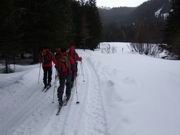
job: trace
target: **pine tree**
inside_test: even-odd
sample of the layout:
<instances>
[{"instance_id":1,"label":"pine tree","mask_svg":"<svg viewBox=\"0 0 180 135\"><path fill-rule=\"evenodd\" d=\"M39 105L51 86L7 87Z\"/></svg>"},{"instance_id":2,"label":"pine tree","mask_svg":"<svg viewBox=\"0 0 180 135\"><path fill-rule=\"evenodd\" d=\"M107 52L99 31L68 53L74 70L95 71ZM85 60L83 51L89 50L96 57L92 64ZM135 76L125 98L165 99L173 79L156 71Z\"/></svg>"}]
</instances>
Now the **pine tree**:
<instances>
[{"instance_id":1,"label":"pine tree","mask_svg":"<svg viewBox=\"0 0 180 135\"><path fill-rule=\"evenodd\" d=\"M41 48L44 47L54 48L59 47L67 48L67 45L69 41L72 37L72 29L71 8L71 0L58 0L54 1L50 0L16 0L20 2L16 2L17 5L19 9L25 9L25 14L21 19L22 24L18 32L21 36L22 35L20 39L23 45L26 49L31 50L33 51L34 57L34 61L35 63L38 59L38 53Z\"/></svg>"},{"instance_id":2,"label":"pine tree","mask_svg":"<svg viewBox=\"0 0 180 135\"><path fill-rule=\"evenodd\" d=\"M96 6L96 1L94 0L90 0L85 2L85 0L81 0L80 2L74 1L72 5L73 13L73 19L75 35L75 40L78 45L83 48L88 48L92 49L96 48L96 47L100 41L101 37L101 32L102 28L99 14L98 10Z\"/></svg>"},{"instance_id":3,"label":"pine tree","mask_svg":"<svg viewBox=\"0 0 180 135\"><path fill-rule=\"evenodd\" d=\"M86 42L88 47L91 49L95 49L100 41L101 40L101 36L102 26L99 14L98 9L96 6L96 0L90 0L85 4L86 10L87 24L89 32L89 36L87 42Z\"/></svg>"},{"instance_id":4,"label":"pine tree","mask_svg":"<svg viewBox=\"0 0 180 135\"><path fill-rule=\"evenodd\" d=\"M3 57L5 61L5 72L8 73L12 71L9 68L10 60L14 60L16 55L20 52L21 48L17 41L19 35L17 33L18 28L20 24L18 23L16 18L20 19L21 18L21 14L20 17L18 14L23 12L21 11L16 9L15 5L14 7L14 2L16 1L12 0L6 1L7 0L2 0L0 3L0 21L1 19L0 26L0 55L3 56Z\"/></svg>"},{"instance_id":5,"label":"pine tree","mask_svg":"<svg viewBox=\"0 0 180 135\"><path fill-rule=\"evenodd\" d=\"M166 28L167 32L166 34L167 41L169 48L172 48L172 52L173 52L178 55L179 55L180 58L180 24L179 26L180 22L179 18L180 16L180 1L178 0L171 0L172 6L172 8L170 12L168 20L167 29Z\"/></svg>"},{"instance_id":6,"label":"pine tree","mask_svg":"<svg viewBox=\"0 0 180 135\"><path fill-rule=\"evenodd\" d=\"M19 25L16 20L17 15L20 11L17 10L13 4L14 2L14 0L7 1L3 0L2 2L1 0L0 9L0 20L1 18L0 27L0 42L2 49L1 51L5 50L4 51L5 54L8 50L9 54L11 51L9 50L17 49L18 48L14 45L16 44L15 42L17 38L17 33L16 33L19 26ZM19 17L20 19L20 16ZM11 49L10 48L11 46Z\"/></svg>"},{"instance_id":7,"label":"pine tree","mask_svg":"<svg viewBox=\"0 0 180 135\"><path fill-rule=\"evenodd\" d=\"M87 47L92 49L96 47L100 40L101 34L101 24L99 15L95 0L89 0L85 5L85 0L81 0L81 2L74 0L7 0L2 0L0 3L0 20L1 18L0 27L0 50L9 51L9 49L12 50L18 54L21 51L27 50L33 52L34 56L34 62L37 62L38 58L38 54L40 49L45 46L53 49L57 47L66 48L68 47L68 43L72 40L78 43L79 47L86 44Z\"/></svg>"},{"instance_id":8,"label":"pine tree","mask_svg":"<svg viewBox=\"0 0 180 135\"><path fill-rule=\"evenodd\" d=\"M78 47L81 47L81 30L82 22L83 10L83 6L82 6L83 4L81 2L73 0L71 6L72 10L72 14L73 28L73 32L74 36L73 34L73 39L76 43L77 48Z\"/></svg>"}]
</instances>

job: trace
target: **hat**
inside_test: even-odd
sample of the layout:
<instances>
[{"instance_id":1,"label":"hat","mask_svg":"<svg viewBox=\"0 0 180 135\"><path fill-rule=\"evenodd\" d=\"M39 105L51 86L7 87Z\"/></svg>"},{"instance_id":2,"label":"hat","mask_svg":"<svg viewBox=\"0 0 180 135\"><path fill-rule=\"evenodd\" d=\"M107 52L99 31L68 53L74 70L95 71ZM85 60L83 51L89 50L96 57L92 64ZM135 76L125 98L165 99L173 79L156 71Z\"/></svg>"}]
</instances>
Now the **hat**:
<instances>
[{"instance_id":1,"label":"hat","mask_svg":"<svg viewBox=\"0 0 180 135\"><path fill-rule=\"evenodd\" d=\"M56 48L55 51L57 52L61 52L61 48Z\"/></svg>"},{"instance_id":2,"label":"hat","mask_svg":"<svg viewBox=\"0 0 180 135\"><path fill-rule=\"evenodd\" d=\"M61 52L66 52L66 48L61 48Z\"/></svg>"}]
</instances>

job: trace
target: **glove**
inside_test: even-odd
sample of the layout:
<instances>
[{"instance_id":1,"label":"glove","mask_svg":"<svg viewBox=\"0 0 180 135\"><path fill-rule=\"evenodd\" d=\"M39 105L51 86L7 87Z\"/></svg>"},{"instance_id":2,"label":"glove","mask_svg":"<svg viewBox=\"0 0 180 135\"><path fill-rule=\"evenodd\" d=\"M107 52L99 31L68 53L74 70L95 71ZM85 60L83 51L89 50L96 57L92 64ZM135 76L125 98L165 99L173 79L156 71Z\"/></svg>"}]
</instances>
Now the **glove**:
<instances>
[{"instance_id":1,"label":"glove","mask_svg":"<svg viewBox=\"0 0 180 135\"><path fill-rule=\"evenodd\" d=\"M82 62L82 57L79 58L80 62Z\"/></svg>"}]
</instances>

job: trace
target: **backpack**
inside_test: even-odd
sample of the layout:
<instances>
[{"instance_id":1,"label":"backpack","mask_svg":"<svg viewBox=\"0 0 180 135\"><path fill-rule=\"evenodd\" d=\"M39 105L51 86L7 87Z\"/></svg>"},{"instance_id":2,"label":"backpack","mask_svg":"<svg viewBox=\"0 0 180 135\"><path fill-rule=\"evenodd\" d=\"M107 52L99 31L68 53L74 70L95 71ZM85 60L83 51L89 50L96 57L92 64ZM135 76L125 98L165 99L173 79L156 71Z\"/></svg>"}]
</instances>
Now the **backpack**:
<instances>
[{"instance_id":1,"label":"backpack","mask_svg":"<svg viewBox=\"0 0 180 135\"><path fill-rule=\"evenodd\" d=\"M49 64L50 64L52 60L52 56L50 54L46 54L42 56L42 62L44 65Z\"/></svg>"},{"instance_id":2,"label":"backpack","mask_svg":"<svg viewBox=\"0 0 180 135\"><path fill-rule=\"evenodd\" d=\"M71 74L71 69L69 60L68 56L64 55L62 55L61 58L60 57L57 61L57 68L60 75L61 76L65 76L69 74L70 72Z\"/></svg>"},{"instance_id":3,"label":"backpack","mask_svg":"<svg viewBox=\"0 0 180 135\"><path fill-rule=\"evenodd\" d=\"M75 52L69 52L70 62L72 64L76 64L76 62L78 58L78 54Z\"/></svg>"},{"instance_id":4,"label":"backpack","mask_svg":"<svg viewBox=\"0 0 180 135\"><path fill-rule=\"evenodd\" d=\"M41 56L42 54L42 63L43 65L47 65L51 64L51 63L53 59L53 55L50 51L46 50L43 50Z\"/></svg>"}]
</instances>

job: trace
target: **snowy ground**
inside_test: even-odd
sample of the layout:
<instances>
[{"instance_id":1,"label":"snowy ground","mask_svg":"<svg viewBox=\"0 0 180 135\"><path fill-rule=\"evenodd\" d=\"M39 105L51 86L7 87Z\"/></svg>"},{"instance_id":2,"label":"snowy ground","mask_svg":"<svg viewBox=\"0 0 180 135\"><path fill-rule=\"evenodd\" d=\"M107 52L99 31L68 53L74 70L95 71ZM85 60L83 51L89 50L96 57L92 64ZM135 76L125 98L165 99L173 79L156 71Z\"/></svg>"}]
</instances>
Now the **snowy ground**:
<instances>
[{"instance_id":1,"label":"snowy ground","mask_svg":"<svg viewBox=\"0 0 180 135\"><path fill-rule=\"evenodd\" d=\"M39 65L27 66L16 66L17 73L7 74L9 75L0 74L0 135L180 135L180 111L179 107L180 99L180 62L157 59L141 55L130 53L126 44L111 44L115 49L108 51L102 47L94 52L87 50L86 51L78 50L78 52L83 58L83 62L78 64L78 77L74 87L72 90L72 96L67 106L63 107L59 116L55 116L58 105L56 96L55 98L55 103L52 103L54 86L54 78L53 81L53 87L46 93L42 92L42 81L38 84ZM76 89L78 92L78 98L80 104L76 104L77 98ZM42 70L41 72L40 80L42 80Z\"/></svg>"}]
</instances>

